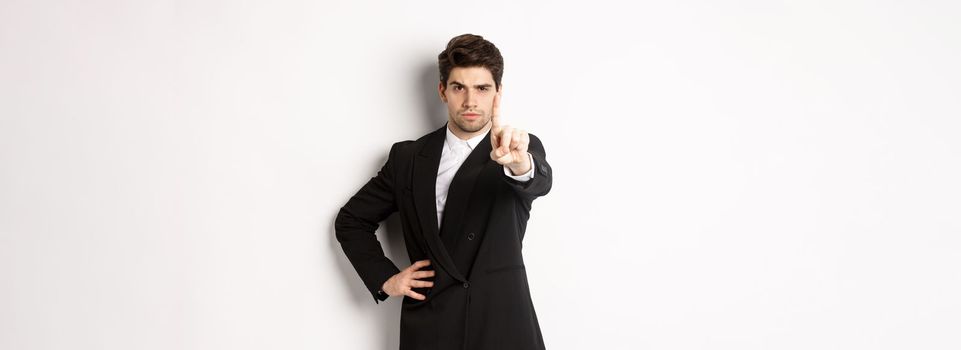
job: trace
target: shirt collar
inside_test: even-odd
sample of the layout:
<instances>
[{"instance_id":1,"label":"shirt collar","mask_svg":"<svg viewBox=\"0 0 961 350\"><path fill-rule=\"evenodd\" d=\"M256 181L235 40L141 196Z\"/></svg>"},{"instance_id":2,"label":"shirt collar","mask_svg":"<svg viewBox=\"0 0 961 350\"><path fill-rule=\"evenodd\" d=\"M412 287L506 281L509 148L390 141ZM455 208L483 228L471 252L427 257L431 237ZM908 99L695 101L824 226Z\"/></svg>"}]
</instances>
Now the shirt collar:
<instances>
[{"instance_id":1,"label":"shirt collar","mask_svg":"<svg viewBox=\"0 0 961 350\"><path fill-rule=\"evenodd\" d=\"M456 143L466 143L471 151L483 140L487 133L480 134L467 140L462 140L455 135L450 129L449 122L446 128L446 141L448 145L452 145Z\"/></svg>"}]
</instances>

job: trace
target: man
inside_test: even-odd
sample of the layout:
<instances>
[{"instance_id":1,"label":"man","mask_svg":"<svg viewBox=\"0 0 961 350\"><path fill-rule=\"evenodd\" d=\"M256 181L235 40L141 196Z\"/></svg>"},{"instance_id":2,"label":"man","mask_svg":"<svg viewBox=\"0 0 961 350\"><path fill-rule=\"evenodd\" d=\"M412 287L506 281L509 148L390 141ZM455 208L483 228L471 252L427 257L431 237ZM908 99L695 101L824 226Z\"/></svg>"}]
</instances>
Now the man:
<instances>
[{"instance_id":1,"label":"man","mask_svg":"<svg viewBox=\"0 0 961 350\"><path fill-rule=\"evenodd\" d=\"M521 248L533 200L548 193L552 183L552 172L542 144L536 136L502 123L499 116L503 59L496 47L480 36L465 34L453 38L438 57L440 74L439 96L447 105L449 118L446 125L414 141L402 141L394 144L382 169L341 208L335 222L336 236L349 260L377 302L392 296L402 296L400 350L496 349L500 350L545 348L530 294ZM375 234L378 224L396 210L400 213L407 253L413 264L401 271L386 257Z\"/></svg>"}]
</instances>

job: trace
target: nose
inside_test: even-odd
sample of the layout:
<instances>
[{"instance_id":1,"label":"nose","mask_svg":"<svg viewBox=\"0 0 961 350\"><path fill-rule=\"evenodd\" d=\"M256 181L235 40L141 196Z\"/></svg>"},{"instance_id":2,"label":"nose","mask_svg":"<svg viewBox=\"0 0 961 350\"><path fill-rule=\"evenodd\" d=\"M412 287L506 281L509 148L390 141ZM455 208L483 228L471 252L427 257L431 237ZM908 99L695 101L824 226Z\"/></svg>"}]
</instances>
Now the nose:
<instances>
[{"instance_id":1,"label":"nose","mask_svg":"<svg viewBox=\"0 0 961 350\"><path fill-rule=\"evenodd\" d=\"M465 97L463 105L463 107L470 109L476 108L477 104L476 97L476 93L471 92L469 88L465 93Z\"/></svg>"}]
</instances>

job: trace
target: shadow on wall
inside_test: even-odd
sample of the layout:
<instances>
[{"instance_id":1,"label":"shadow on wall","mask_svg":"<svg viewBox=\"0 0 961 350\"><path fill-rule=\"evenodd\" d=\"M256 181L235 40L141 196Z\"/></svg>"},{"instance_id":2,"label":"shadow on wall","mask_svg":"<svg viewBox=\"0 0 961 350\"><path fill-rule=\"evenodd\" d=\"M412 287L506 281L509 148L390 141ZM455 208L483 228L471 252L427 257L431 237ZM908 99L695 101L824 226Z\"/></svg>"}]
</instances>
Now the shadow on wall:
<instances>
[{"instance_id":1,"label":"shadow on wall","mask_svg":"<svg viewBox=\"0 0 961 350\"><path fill-rule=\"evenodd\" d=\"M349 289L351 300L357 310L374 307L379 320L376 332L383 335L382 342L385 349L397 349L399 345L400 313L400 297L390 297L386 301L376 304L347 258L336 238L333 224L337 215L336 211L331 218L328 236L329 248L336 259L335 263L345 283L337 284ZM419 92L418 97L422 103L420 112L423 118L411 117L413 122L420 121L424 125L422 134L403 139L415 139L439 128L448 120L447 109L437 92L439 77L436 61L421 66L417 75L415 91ZM387 257L392 260L400 270L410 266L412 262L407 254L399 215L395 213L388 217L379 227L377 236ZM367 168L371 169L369 177L373 177L387 160L386 154L389 149L385 149L383 157L371 163ZM350 199L343 198L338 209ZM351 196L360 188L351 191ZM363 181L361 186L367 182Z\"/></svg>"},{"instance_id":2,"label":"shadow on wall","mask_svg":"<svg viewBox=\"0 0 961 350\"><path fill-rule=\"evenodd\" d=\"M448 116L446 104L441 100L437 90L439 81L439 76L438 65L436 60L424 64L419 70L419 80L413 90L420 92L419 96L422 102L422 106L421 115L425 117L422 120L426 123L423 134L426 134L439 128L447 122Z\"/></svg>"}]
</instances>

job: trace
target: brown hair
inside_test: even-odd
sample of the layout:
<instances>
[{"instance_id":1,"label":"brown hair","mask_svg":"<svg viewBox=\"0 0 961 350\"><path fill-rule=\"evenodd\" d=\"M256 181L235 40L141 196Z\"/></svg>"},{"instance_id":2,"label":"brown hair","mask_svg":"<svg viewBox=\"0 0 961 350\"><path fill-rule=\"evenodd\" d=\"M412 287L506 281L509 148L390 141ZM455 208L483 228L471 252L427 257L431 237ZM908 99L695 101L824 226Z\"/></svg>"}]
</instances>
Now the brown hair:
<instances>
[{"instance_id":1,"label":"brown hair","mask_svg":"<svg viewBox=\"0 0 961 350\"><path fill-rule=\"evenodd\" d=\"M446 48L438 56L438 61L440 76L440 82L446 87L449 74L454 67L483 67L489 70L492 75L497 89L499 90L503 73L503 58L496 46L479 35L467 34L462 34L451 39L448 43Z\"/></svg>"}]
</instances>

